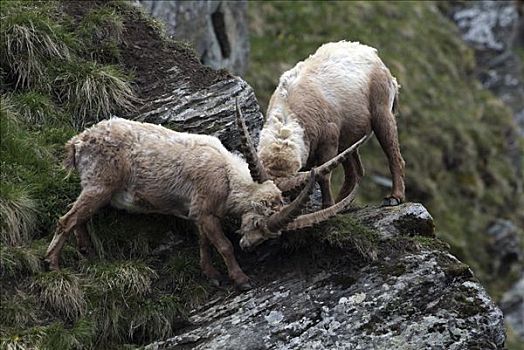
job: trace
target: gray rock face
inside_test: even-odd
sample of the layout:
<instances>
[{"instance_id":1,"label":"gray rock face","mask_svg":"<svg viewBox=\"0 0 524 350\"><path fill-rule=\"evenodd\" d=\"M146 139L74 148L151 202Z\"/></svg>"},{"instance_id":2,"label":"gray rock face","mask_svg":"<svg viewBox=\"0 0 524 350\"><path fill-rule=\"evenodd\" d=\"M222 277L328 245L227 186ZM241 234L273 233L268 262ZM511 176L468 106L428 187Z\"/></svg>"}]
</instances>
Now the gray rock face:
<instances>
[{"instance_id":1,"label":"gray rock face","mask_svg":"<svg viewBox=\"0 0 524 350\"><path fill-rule=\"evenodd\" d=\"M243 74L247 68L249 49L249 41L247 25L247 1L162 1L140 0L141 6L150 14L165 23L167 31L177 40L190 42L197 52L202 63L216 69L224 68L238 75Z\"/></svg>"},{"instance_id":2,"label":"gray rock face","mask_svg":"<svg viewBox=\"0 0 524 350\"><path fill-rule=\"evenodd\" d=\"M215 83L206 88L197 90L185 84L175 84L169 92L151 99L144 104L136 120L165 125L174 130L213 135L218 137L229 150L234 150L238 148L239 136L235 121L235 98L239 101L247 125L253 138L257 142L259 132L263 123L263 117L261 113L252 88L240 78L234 77L229 77ZM165 80L177 81L169 77L169 71Z\"/></svg>"},{"instance_id":3,"label":"gray rock face","mask_svg":"<svg viewBox=\"0 0 524 350\"><path fill-rule=\"evenodd\" d=\"M456 23L465 41L475 49L477 61L477 74L483 85L497 95L513 112L514 119L518 127L514 135L508 135L508 141L514 163L520 174L522 174L522 154L519 148L517 138L524 138L524 74L522 62L514 51L514 47L522 38L523 19L520 17L516 1L493 1L479 1L457 2L449 15ZM522 183L520 183L520 192L522 192Z\"/></svg>"},{"instance_id":4,"label":"gray rock face","mask_svg":"<svg viewBox=\"0 0 524 350\"><path fill-rule=\"evenodd\" d=\"M192 325L171 339L150 344L146 349L415 349L497 349L503 347L505 338L502 312L491 300L483 288L474 278L470 269L448 253L436 248L426 247L403 254L390 254L356 270L345 264L314 270L309 273L287 272L249 292L231 297L222 296L193 312L189 319ZM414 222L427 222L431 217L420 204L406 204L394 210L371 208L355 211L351 214L355 219L370 223L370 218L379 218L384 225L377 233L382 240L387 241L408 233L403 227L408 227ZM338 254L350 254L342 250ZM410 224L401 224L406 219Z\"/></svg>"}]
</instances>

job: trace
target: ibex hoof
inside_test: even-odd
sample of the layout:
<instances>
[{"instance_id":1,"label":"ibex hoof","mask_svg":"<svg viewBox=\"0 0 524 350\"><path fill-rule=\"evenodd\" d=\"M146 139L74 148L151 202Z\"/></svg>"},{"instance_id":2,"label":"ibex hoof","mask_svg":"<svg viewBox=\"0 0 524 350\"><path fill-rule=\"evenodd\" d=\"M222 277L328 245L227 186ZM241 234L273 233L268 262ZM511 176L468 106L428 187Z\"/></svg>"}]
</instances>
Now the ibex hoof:
<instances>
[{"instance_id":1,"label":"ibex hoof","mask_svg":"<svg viewBox=\"0 0 524 350\"><path fill-rule=\"evenodd\" d=\"M86 258L90 258L94 256L94 253L92 249L88 247L80 247L78 250L79 254L83 257Z\"/></svg>"},{"instance_id":2,"label":"ibex hoof","mask_svg":"<svg viewBox=\"0 0 524 350\"><path fill-rule=\"evenodd\" d=\"M249 282L245 282L235 286L240 291L244 292L252 289L253 287L251 283Z\"/></svg>"},{"instance_id":3,"label":"ibex hoof","mask_svg":"<svg viewBox=\"0 0 524 350\"><path fill-rule=\"evenodd\" d=\"M209 278L209 283L213 286L217 288L221 288L225 287L228 283L228 280L222 276L218 277L212 278Z\"/></svg>"},{"instance_id":4,"label":"ibex hoof","mask_svg":"<svg viewBox=\"0 0 524 350\"><path fill-rule=\"evenodd\" d=\"M56 271L60 270L58 263L52 259L48 258L45 258L43 261L44 269L47 271Z\"/></svg>"},{"instance_id":5,"label":"ibex hoof","mask_svg":"<svg viewBox=\"0 0 524 350\"><path fill-rule=\"evenodd\" d=\"M387 197L383 199L382 206L397 206L401 204L401 200L397 198L393 197Z\"/></svg>"}]
</instances>

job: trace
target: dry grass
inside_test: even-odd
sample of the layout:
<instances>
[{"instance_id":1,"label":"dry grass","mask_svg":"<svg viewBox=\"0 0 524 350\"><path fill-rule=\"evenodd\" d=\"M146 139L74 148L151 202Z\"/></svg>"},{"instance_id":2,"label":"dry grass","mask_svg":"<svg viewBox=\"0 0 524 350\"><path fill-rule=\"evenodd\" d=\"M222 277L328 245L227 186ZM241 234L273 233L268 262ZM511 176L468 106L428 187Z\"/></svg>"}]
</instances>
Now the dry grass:
<instances>
[{"instance_id":1,"label":"dry grass","mask_svg":"<svg viewBox=\"0 0 524 350\"><path fill-rule=\"evenodd\" d=\"M92 286L104 294L110 293L119 295L124 299L131 296L146 296L151 290L152 281L158 277L155 271L140 262L125 261L123 262L116 262L109 264L99 264L86 267L86 272L93 280Z\"/></svg>"},{"instance_id":2,"label":"dry grass","mask_svg":"<svg viewBox=\"0 0 524 350\"><path fill-rule=\"evenodd\" d=\"M84 293L81 287L80 278L75 274L65 271L54 271L42 274L35 279L32 284L32 288L38 295L38 297L43 306L57 313L66 319L72 321L76 320L86 313L86 301L84 297Z\"/></svg>"},{"instance_id":3,"label":"dry grass","mask_svg":"<svg viewBox=\"0 0 524 350\"><path fill-rule=\"evenodd\" d=\"M12 246L27 243L31 238L37 223L37 219L38 209L37 204L29 195L26 190L5 183L0 186L0 241L4 244Z\"/></svg>"},{"instance_id":4,"label":"dry grass","mask_svg":"<svg viewBox=\"0 0 524 350\"><path fill-rule=\"evenodd\" d=\"M7 3L2 3L2 24L0 38L2 64L15 80L15 87L32 87L37 86L44 87L48 86L47 75L48 62L52 59L69 59L71 55L70 45L73 39L64 32L63 28L49 17L42 15L42 11L30 6L24 6L20 3L11 4L5 9Z\"/></svg>"},{"instance_id":5,"label":"dry grass","mask_svg":"<svg viewBox=\"0 0 524 350\"><path fill-rule=\"evenodd\" d=\"M108 65L101 65L95 62L91 62L87 61L83 62L78 61L70 63L61 68L61 72L57 76L54 83L59 99L67 103L71 110L74 116L73 123L77 129L81 129L91 123L107 118L113 114L129 111L133 110L133 103L138 100L132 89L129 82L129 78L122 74L116 67Z\"/></svg>"}]
</instances>

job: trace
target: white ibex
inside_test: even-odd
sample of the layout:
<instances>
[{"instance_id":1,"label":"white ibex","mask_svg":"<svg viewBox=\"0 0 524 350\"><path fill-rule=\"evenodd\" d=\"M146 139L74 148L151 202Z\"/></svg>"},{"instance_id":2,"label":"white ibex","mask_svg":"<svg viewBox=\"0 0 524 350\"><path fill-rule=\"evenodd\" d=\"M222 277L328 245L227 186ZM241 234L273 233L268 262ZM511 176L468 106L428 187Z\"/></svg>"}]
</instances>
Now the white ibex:
<instances>
[{"instance_id":1,"label":"white ibex","mask_svg":"<svg viewBox=\"0 0 524 350\"><path fill-rule=\"evenodd\" d=\"M392 193L384 201L384 205L395 205L400 203L405 197L404 178L404 163L399 147L396 122L393 112L396 105L399 86L396 80L378 56L374 48L354 42L341 41L323 45L311 56L283 74L277 87L270 100L264 127L261 133L258 148L258 156L268 175L278 183L278 178L284 178L297 173L301 168L308 169L333 157L367 134L374 132L388 158L390 171L393 179ZM340 201L350 193L364 173L358 152L354 152L343 163L345 179L337 200ZM323 206L327 207L333 204L330 183L330 174L326 173L317 179L321 188Z\"/></svg>"},{"instance_id":2,"label":"white ibex","mask_svg":"<svg viewBox=\"0 0 524 350\"><path fill-rule=\"evenodd\" d=\"M59 219L56 232L47 250L46 259L51 269L58 269L60 252L71 231L75 232L78 247L81 252L89 252L90 244L85 222L100 208L110 202L114 207L134 212L168 214L194 221L198 227L200 238L200 263L204 274L216 282L220 275L211 263L209 248L210 243L215 247L224 259L230 277L240 289L249 288L249 280L236 261L231 243L222 232L221 221L229 215L241 217L241 247L245 249L253 247L270 238L278 237L282 231L310 226L336 214L348 206L350 199L330 208L310 214L299 216L300 209L307 200L315 180L313 174L297 199L287 206L283 206L281 190L271 181L254 181L244 160L226 150L216 137L176 132L157 125L115 118L99 123L74 137L66 145L67 155L66 164L69 168L76 168L80 175L82 191L70 210ZM315 170L320 174L330 171L356 148L359 144Z\"/></svg>"}]
</instances>

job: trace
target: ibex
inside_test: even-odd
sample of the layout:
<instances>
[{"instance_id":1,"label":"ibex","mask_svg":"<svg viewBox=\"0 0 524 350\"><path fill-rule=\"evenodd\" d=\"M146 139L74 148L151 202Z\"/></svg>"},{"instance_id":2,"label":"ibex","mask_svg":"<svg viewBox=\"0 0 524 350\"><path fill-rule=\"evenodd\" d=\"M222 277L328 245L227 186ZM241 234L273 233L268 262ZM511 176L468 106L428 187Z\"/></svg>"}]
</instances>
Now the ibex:
<instances>
[{"instance_id":1,"label":"ibex","mask_svg":"<svg viewBox=\"0 0 524 350\"><path fill-rule=\"evenodd\" d=\"M302 168L308 169L333 157L367 134L374 132L388 158L390 171L393 179L393 187L390 195L384 199L384 205L398 205L405 197L404 176L404 161L400 153L396 122L393 111L396 107L399 86L396 80L378 56L374 48L355 42L340 41L323 45L311 56L283 74L275 91L271 97L264 126L261 132L258 148L258 157L270 178L275 179L287 177L296 173ZM349 194L364 174L359 154L356 150L343 163L345 179L337 199L338 202ZM331 206L333 202L330 184L330 172L317 178L321 189L323 207Z\"/></svg>"},{"instance_id":2,"label":"ibex","mask_svg":"<svg viewBox=\"0 0 524 350\"><path fill-rule=\"evenodd\" d=\"M216 137L176 132L158 125L115 118L99 123L74 137L66 143L66 165L71 169L76 168L80 175L82 191L68 212L59 219L56 231L46 253L46 259L51 269L58 269L60 252L71 231L75 233L78 249L84 253L90 251L90 244L86 223L99 208L107 204L132 212L168 214L194 221L199 230L200 262L203 273L213 281L218 282L220 275L212 265L209 250L211 244L219 251L227 267L229 276L240 289L250 288L249 279L241 269L235 258L232 245L223 233L220 222L229 215L241 217L240 244L242 249L251 248L268 239L278 237L282 231L310 226L336 214L347 207L351 198L332 207L299 217L300 209L307 200L315 180L315 173L322 174L330 171L354 150L358 145L313 171L300 195L290 205L284 206L281 190L270 180L254 181L245 161L227 150Z\"/></svg>"}]
</instances>

